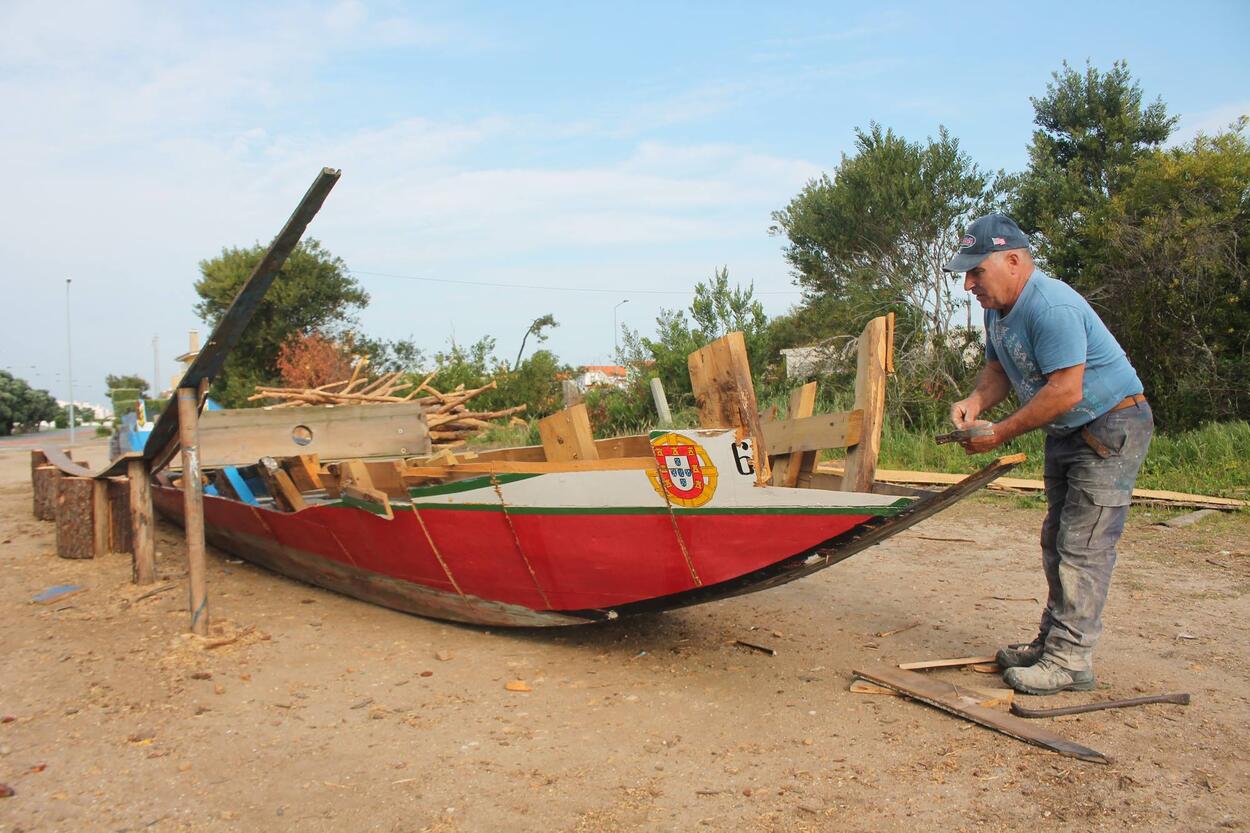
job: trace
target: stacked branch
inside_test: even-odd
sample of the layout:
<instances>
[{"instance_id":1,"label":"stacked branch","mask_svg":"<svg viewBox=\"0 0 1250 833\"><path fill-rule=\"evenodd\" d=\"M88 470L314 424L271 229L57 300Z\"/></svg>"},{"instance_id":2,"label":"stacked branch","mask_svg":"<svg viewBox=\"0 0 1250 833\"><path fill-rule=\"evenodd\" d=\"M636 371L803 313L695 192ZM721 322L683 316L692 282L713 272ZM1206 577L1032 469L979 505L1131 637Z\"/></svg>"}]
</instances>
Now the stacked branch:
<instances>
[{"instance_id":1,"label":"stacked branch","mask_svg":"<svg viewBox=\"0 0 1250 833\"><path fill-rule=\"evenodd\" d=\"M292 388L257 385L257 392L248 401L279 400L272 408L284 408L314 405L385 404L390 403L419 402L424 408L432 444L443 447L458 446L485 430L496 426L490 421L508 418L517 422L516 415L526 411L526 404L490 411L474 411L465 403L498 386L493 381L483 387L467 390L461 385L451 392L441 392L430 385L437 372L432 373L413 389L413 382L401 381L401 372L387 373L372 381L360 374L366 361L360 360L350 379L332 383L315 388Z\"/></svg>"}]
</instances>

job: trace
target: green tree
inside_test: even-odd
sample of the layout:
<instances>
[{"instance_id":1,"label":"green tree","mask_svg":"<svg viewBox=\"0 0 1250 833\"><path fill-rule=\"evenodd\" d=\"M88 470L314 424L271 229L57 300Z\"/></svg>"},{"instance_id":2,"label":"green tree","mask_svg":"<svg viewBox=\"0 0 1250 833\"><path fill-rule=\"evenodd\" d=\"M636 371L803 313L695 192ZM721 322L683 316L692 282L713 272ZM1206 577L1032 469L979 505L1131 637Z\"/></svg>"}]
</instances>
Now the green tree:
<instances>
[{"instance_id":1,"label":"green tree","mask_svg":"<svg viewBox=\"0 0 1250 833\"><path fill-rule=\"evenodd\" d=\"M527 341L530 335L534 335L536 343L544 342L547 338L544 330L559 326L553 315L549 313L534 320L530 325L523 337L516 359L513 364L513 370L517 369L520 365L523 352Z\"/></svg>"},{"instance_id":2,"label":"green tree","mask_svg":"<svg viewBox=\"0 0 1250 833\"><path fill-rule=\"evenodd\" d=\"M1209 420L1250 419L1250 150L1244 116L1237 126L1214 136L1201 136L1182 147L1147 153L1121 175L1120 185L1101 213L1103 220L1091 233L1104 256L1099 290L1101 314L1128 353L1144 383L1161 424L1170 429L1190 428Z\"/></svg>"},{"instance_id":3,"label":"green tree","mask_svg":"<svg viewBox=\"0 0 1250 833\"><path fill-rule=\"evenodd\" d=\"M1089 63L1082 74L1064 62L1041 98L1032 98L1036 127L1029 150L1029 168L1014 179L1010 212L1026 232L1037 235L1037 251L1052 275L1084 289L1099 287L1104 275L1106 238L1098 233L1110 201L1132 179L1136 162L1163 145L1178 120L1168 115L1162 99L1144 105L1142 87L1133 79L1125 62L1120 61L1104 74Z\"/></svg>"},{"instance_id":4,"label":"green tree","mask_svg":"<svg viewBox=\"0 0 1250 833\"><path fill-rule=\"evenodd\" d=\"M145 394L148 388L148 383L141 377L133 374L123 375L108 374L106 377L106 388L110 391L121 389L133 390L137 392L136 396L141 396Z\"/></svg>"},{"instance_id":5,"label":"green tree","mask_svg":"<svg viewBox=\"0 0 1250 833\"><path fill-rule=\"evenodd\" d=\"M297 246L280 271L239 342L230 354L213 387L213 396L229 408L245 406L256 385L273 383L277 380L276 360L281 346L290 336L318 331L330 335L345 333L355 322L354 313L368 303L369 295L350 274L345 263L325 249L316 240L307 239ZM195 312L213 327L217 324L267 249L265 245L258 243L248 248L225 248L219 256L200 263L201 276L194 286L202 301L195 305Z\"/></svg>"},{"instance_id":6,"label":"green tree","mask_svg":"<svg viewBox=\"0 0 1250 833\"><path fill-rule=\"evenodd\" d=\"M1004 177L983 172L944 128L924 142L912 142L874 123L868 131L856 130L855 153L843 156L835 172L811 181L783 210L774 213L773 235L786 235L785 256L806 296L801 305L773 321L775 346L823 345L841 362L828 368L824 388L845 388L854 381L854 352L847 336L857 336L869 319L891 311L896 312L896 364L899 370L887 399L892 415L924 425L936 421L951 397L967 385L976 368L977 331L971 325L971 308L965 292L941 269L955 251L968 221L999 206Z\"/></svg>"},{"instance_id":7,"label":"green tree","mask_svg":"<svg viewBox=\"0 0 1250 833\"><path fill-rule=\"evenodd\" d=\"M42 421L54 421L61 411L55 399L45 391L31 388L27 382L14 376L9 372L0 370L0 436L8 436L16 429L34 428Z\"/></svg>"}]
</instances>

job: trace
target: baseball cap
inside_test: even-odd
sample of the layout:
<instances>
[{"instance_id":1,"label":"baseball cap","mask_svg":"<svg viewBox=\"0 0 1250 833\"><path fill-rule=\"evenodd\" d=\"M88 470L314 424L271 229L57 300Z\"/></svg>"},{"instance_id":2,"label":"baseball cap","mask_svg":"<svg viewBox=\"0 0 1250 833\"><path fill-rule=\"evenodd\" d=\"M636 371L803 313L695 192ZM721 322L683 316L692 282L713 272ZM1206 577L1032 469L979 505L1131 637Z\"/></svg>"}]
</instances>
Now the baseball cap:
<instances>
[{"instance_id":1,"label":"baseball cap","mask_svg":"<svg viewBox=\"0 0 1250 833\"><path fill-rule=\"evenodd\" d=\"M961 273L975 269L990 253L1030 247L1028 238L1011 218L999 213L993 213L974 220L967 228L961 240L959 252L943 267L944 271Z\"/></svg>"}]
</instances>

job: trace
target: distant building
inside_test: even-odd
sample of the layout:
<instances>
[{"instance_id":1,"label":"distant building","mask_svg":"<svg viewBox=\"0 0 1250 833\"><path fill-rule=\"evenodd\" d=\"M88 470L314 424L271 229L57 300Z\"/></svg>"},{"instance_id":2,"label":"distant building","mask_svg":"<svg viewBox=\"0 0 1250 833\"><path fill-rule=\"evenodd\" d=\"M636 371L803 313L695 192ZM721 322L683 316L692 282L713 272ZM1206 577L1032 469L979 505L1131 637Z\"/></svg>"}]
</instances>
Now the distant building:
<instances>
[{"instance_id":1,"label":"distant building","mask_svg":"<svg viewBox=\"0 0 1250 833\"><path fill-rule=\"evenodd\" d=\"M580 368L573 378L580 389L584 391L590 388L600 386L625 387L628 382L628 372L625 367L617 365L602 365L600 366L587 366Z\"/></svg>"}]
</instances>

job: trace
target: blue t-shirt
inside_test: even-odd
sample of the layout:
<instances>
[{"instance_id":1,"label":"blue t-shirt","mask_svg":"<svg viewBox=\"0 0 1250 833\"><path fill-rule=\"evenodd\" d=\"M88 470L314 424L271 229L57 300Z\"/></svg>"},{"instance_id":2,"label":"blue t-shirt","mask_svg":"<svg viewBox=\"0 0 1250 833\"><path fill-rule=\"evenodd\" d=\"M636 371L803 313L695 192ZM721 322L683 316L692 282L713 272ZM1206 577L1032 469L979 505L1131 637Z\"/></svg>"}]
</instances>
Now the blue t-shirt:
<instances>
[{"instance_id":1,"label":"blue t-shirt","mask_svg":"<svg viewBox=\"0 0 1250 833\"><path fill-rule=\"evenodd\" d=\"M1125 397L1143 392L1143 386L1122 348L1085 299L1072 287L1035 269L1008 315L993 309L985 310L986 359L1001 362L1022 404L1027 403L1047 382L1046 375L1058 370L1084 363L1083 398L1075 407L1042 428L1050 435L1062 436L1104 414Z\"/></svg>"}]
</instances>

